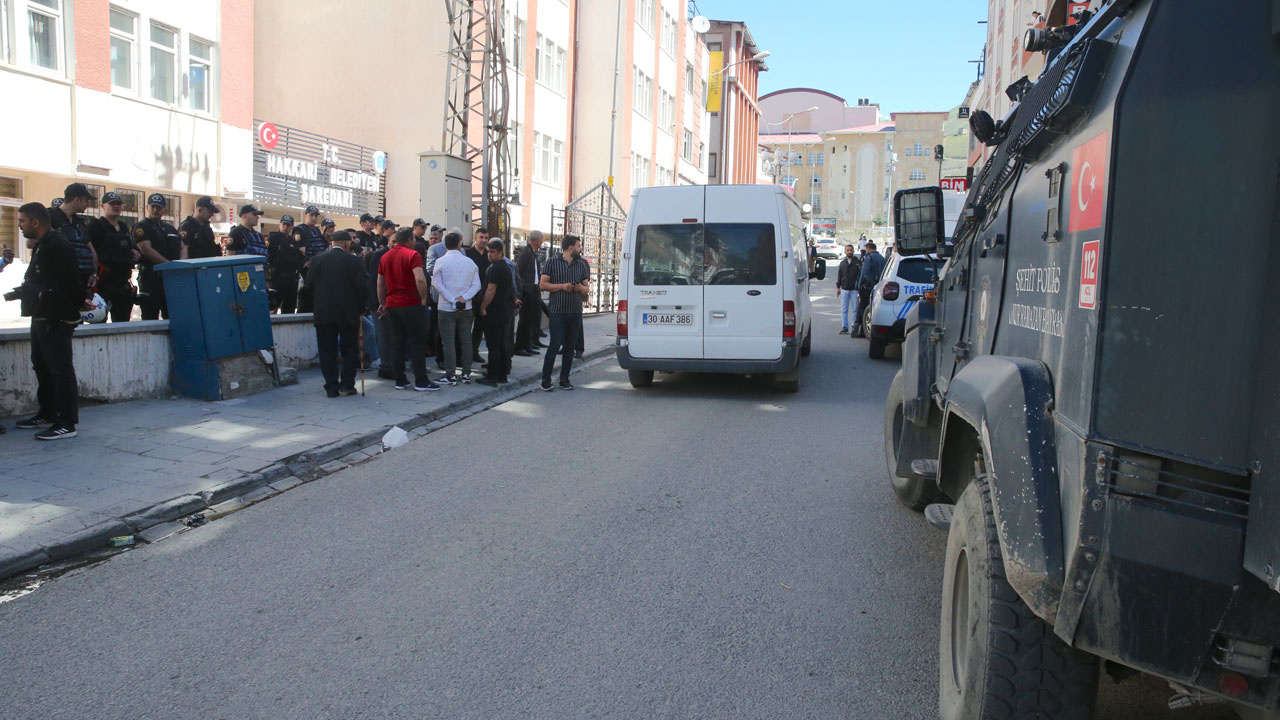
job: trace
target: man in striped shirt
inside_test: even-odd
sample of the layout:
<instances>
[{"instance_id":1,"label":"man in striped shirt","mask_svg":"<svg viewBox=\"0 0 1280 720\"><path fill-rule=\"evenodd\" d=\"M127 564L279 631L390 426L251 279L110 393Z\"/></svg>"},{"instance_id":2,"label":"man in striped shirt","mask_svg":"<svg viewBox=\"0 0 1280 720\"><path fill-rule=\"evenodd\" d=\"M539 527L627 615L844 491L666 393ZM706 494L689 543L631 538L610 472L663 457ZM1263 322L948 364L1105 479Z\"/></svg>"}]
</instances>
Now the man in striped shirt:
<instances>
[{"instance_id":1,"label":"man in striped shirt","mask_svg":"<svg viewBox=\"0 0 1280 720\"><path fill-rule=\"evenodd\" d=\"M550 336L543 365L541 390L552 391L551 375L557 352L562 354L559 387L565 390L574 389L569 380L577 337L582 331L582 303L589 291L589 268L581 256L581 240L577 236L567 235L562 239L562 254L548 261L541 271L540 280L540 289L550 293Z\"/></svg>"}]
</instances>

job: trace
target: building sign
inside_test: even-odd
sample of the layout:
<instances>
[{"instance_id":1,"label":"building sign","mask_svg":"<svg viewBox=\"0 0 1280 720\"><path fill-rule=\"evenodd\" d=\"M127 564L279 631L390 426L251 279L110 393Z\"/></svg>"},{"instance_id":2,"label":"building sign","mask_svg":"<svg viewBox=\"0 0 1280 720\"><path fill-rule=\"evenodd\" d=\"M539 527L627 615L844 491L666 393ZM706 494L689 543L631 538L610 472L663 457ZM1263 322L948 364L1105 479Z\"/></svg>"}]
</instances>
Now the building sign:
<instances>
[{"instance_id":1,"label":"building sign","mask_svg":"<svg viewBox=\"0 0 1280 720\"><path fill-rule=\"evenodd\" d=\"M812 221L814 236L835 236L837 220L831 217L815 217Z\"/></svg>"},{"instance_id":2,"label":"building sign","mask_svg":"<svg viewBox=\"0 0 1280 720\"><path fill-rule=\"evenodd\" d=\"M709 53L710 57L708 94L707 99L707 112L720 112L722 99L723 51L714 51Z\"/></svg>"},{"instance_id":3,"label":"building sign","mask_svg":"<svg viewBox=\"0 0 1280 720\"><path fill-rule=\"evenodd\" d=\"M944 190L950 190L960 192L965 192L968 188L968 182L966 178L961 177L959 178L943 178L940 183L940 187Z\"/></svg>"},{"instance_id":4,"label":"building sign","mask_svg":"<svg viewBox=\"0 0 1280 720\"><path fill-rule=\"evenodd\" d=\"M970 117L970 106L959 106L957 116L958 119L966 119Z\"/></svg>"},{"instance_id":5,"label":"building sign","mask_svg":"<svg viewBox=\"0 0 1280 720\"><path fill-rule=\"evenodd\" d=\"M297 208L315 205L325 214L359 215L365 212L381 214L385 206L386 153L382 151L259 120L254 144L253 163L253 197L257 202Z\"/></svg>"}]
</instances>

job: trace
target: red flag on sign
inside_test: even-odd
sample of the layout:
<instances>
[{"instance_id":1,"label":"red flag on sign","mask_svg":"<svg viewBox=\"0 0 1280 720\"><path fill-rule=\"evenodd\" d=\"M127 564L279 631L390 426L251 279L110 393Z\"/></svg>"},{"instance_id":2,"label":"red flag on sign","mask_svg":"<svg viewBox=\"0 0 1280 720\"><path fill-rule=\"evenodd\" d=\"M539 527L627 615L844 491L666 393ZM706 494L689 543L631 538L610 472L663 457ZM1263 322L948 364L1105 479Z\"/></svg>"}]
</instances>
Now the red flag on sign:
<instances>
[{"instance_id":1,"label":"red flag on sign","mask_svg":"<svg viewBox=\"0 0 1280 720\"><path fill-rule=\"evenodd\" d=\"M1109 132L1104 132L1074 149L1073 156L1073 183L1070 196L1071 206L1068 231L1072 233L1101 226L1107 187L1109 146Z\"/></svg>"}]
</instances>

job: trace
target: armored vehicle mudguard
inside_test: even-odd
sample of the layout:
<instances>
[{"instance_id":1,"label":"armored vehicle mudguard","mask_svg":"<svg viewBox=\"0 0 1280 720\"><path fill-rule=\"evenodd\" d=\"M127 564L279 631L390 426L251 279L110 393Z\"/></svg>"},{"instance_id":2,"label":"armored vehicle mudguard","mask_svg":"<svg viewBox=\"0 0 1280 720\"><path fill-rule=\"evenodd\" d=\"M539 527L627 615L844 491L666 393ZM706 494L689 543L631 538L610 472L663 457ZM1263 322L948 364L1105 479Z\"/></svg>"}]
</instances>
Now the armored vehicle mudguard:
<instances>
[{"instance_id":1,"label":"armored vehicle mudguard","mask_svg":"<svg viewBox=\"0 0 1280 720\"><path fill-rule=\"evenodd\" d=\"M1100 658L1165 678L1183 695L1218 695L1246 707L1274 711L1280 701L1280 338L1280 315L1269 303L1280 282L1280 4L1269 0L1114 0L1076 28L1061 30L1040 78L1001 123L975 117L974 134L994 149L970 190L953 246L932 235L932 209L912 210L912 189L895 196L897 251L909 254L937 251L946 256L935 291L908 316L902 368L886 405L886 452L897 495L914 508L935 501L957 503L948 550L941 647L943 717L985 717L993 703L1017 702L989 684L999 647L948 623L964 622L999 636L1013 615L992 610L1006 585L1020 600L1022 642L1030 621L1044 623L1037 654L1056 657L1055 671L1028 666L1060 681L1061 698L1089 695ZM1045 701L1041 717L1085 717L1064 701ZM1005 694L1046 692L1024 672ZM987 562L997 571L984 580L972 571ZM965 665L985 662L985 673L967 676ZM997 544L982 548L983 524Z\"/></svg>"}]
</instances>

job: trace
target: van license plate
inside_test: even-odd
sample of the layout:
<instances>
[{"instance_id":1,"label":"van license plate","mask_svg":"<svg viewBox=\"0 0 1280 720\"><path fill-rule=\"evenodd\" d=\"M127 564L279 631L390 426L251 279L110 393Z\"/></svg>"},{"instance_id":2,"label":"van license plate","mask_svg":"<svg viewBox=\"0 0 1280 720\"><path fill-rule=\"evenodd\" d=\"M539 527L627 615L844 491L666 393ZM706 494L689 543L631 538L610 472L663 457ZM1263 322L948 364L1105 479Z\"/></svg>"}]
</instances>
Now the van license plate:
<instances>
[{"instance_id":1,"label":"van license plate","mask_svg":"<svg viewBox=\"0 0 1280 720\"><path fill-rule=\"evenodd\" d=\"M642 325L648 325L652 326L663 325L669 326L692 325L693 318L692 314L678 313L674 314L668 313L642 313Z\"/></svg>"}]
</instances>

